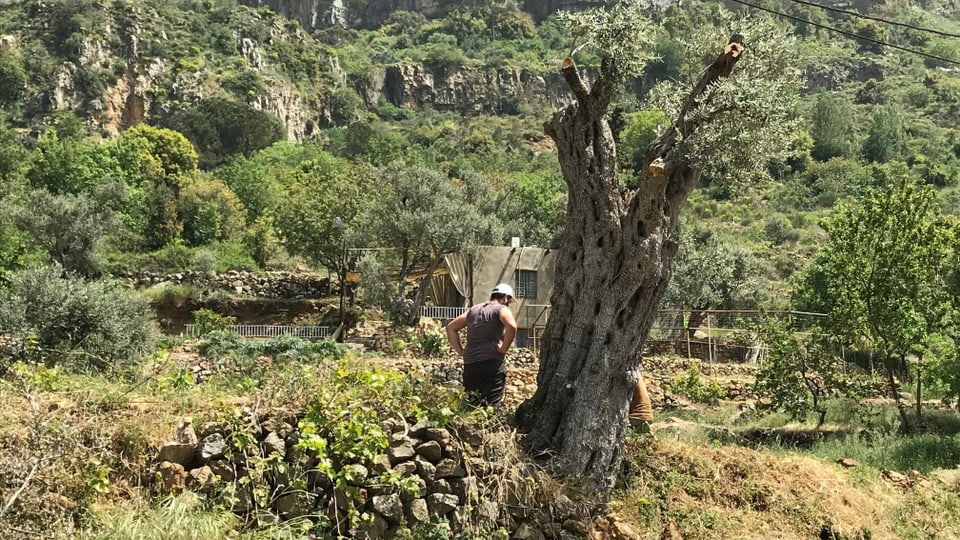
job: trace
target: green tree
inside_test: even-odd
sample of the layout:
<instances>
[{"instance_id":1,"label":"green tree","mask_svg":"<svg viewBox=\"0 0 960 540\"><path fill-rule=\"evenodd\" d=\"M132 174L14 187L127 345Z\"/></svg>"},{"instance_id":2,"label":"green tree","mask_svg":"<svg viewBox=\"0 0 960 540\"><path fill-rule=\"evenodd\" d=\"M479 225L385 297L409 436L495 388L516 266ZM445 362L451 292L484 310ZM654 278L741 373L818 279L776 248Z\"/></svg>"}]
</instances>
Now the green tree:
<instances>
[{"instance_id":1,"label":"green tree","mask_svg":"<svg viewBox=\"0 0 960 540\"><path fill-rule=\"evenodd\" d=\"M875 185L875 180L869 168L853 160L836 157L823 163L815 161L801 176L801 181L809 188L808 201L814 203L807 208L819 207L832 208L839 199L855 196Z\"/></svg>"},{"instance_id":2,"label":"green tree","mask_svg":"<svg viewBox=\"0 0 960 540\"><path fill-rule=\"evenodd\" d=\"M6 284L9 277L12 272L24 266L26 262L26 257L28 252L26 240L22 232L4 220L0 222L0 287Z\"/></svg>"},{"instance_id":3,"label":"green tree","mask_svg":"<svg viewBox=\"0 0 960 540\"><path fill-rule=\"evenodd\" d=\"M220 180L202 180L191 183L182 191L179 209L183 224L183 236L187 243L194 246L199 246L217 241L233 239L240 235L244 227L245 211L237 196Z\"/></svg>"},{"instance_id":4,"label":"green tree","mask_svg":"<svg viewBox=\"0 0 960 540\"><path fill-rule=\"evenodd\" d=\"M862 398L865 390L864 377L857 374L852 368L847 375L842 359L837 357L836 346L831 344L829 335L817 333L800 334L782 321L769 319L753 328L765 348L763 361L757 373L754 387L764 399L759 406L764 409L785 412L794 420L804 421L810 412L817 412L817 430L823 425L827 415L826 400L833 397Z\"/></svg>"},{"instance_id":5,"label":"green tree","mask_svg":"<svg viewBox=\"0 0 960 540\"><path fill-rule=\"evenodd\" d=\"M26 150L18 139L16 132L7 126L5 117L0 111L0 200L11 193L18 182L19 172L22 168L27 154Z\"/></svg>"},{"instance_id":6,"label":"green tree","mask_svg":"<svg viewBox=\"0 0 960 540\"><path fill-rule=\"evenodd\" d=\"M924 349L930 337L941 331L952 301L944 282L946 262L950 260L948 241L933 190L910 181L901 169L900 176L883 189L871 192L856 203L840 202L836 215L823 225L829 236L829 243L819 252L810 269L794 290L794 302L799 308L828 314L828 329L848 344L876 350L883 361L891 394L899 405L905 429L910 426L895 378L896 366L903 365L908 354Z\"/></svg>"},{"instance_id":7,"label":"green tree","mask_svg":"<svg viewBox=\"0 0 960 540\"><path fill-rule=\"evenodd\" d=\"M862 146L862 154L868 161L882 163L900 158L905 145L902 122L898 114L889 107L879 107L874 110L868 134Z\"/></svg>"},{"instance_id":8,"label":"green tree","mask_svg":"<svg viewBox=\"0 0 960 540\"><path fill-rule=\"evenodd\" d=\"M722 50L692 81L663 82L651 92L651 105L666 112L674 121L648 148L637 188L623 189L618 175L616 143L607 120L608 109L627 78L638 74L651 57L650 42L656 32L638 3L619 2L612 7L565 16L575 37L600 57L598 74L590 85L581 76L572 57L561 61L561 71L576 100L556 113L544 127L557 144L557 154L568 189L567 218L554 269L564 283L554 289L540 357L537 392L516 412L519 429L526 434L522 444L533 454L554 456L562 473L584 478L591 490L606 495L613 488L619 468L628 407L637 379L641 347L654 321L654 315L669 281L680 211L703 173L719 181L746 183L768 177L768 164L788 157L799 126L795 113L800 77L795 43L770 20L721 18L728 39L725 45L717 40L716 28L688 34L698 45L691 53Z\"/></svg>"},{"instance_id":9,"label":"green tree","mask_svg":"<svg viewBox=\"0 0 960 540\"><path fill-rule=\"evenodd\" d=\"M276 234L272 218L268 216L264 216L257 219L251 224L246 229L242 240L243 244L250 255L260 268L265 268L270 260L280 253L280 242Z\"/></svg>"},{"instance_id":10,"label":"green tree","mask_svg":"<svg viewBox=\"0 0 960 540\"><path fill-rule=\"evenodd\" d=\"M673 263L673 274L663 299L663 305L683 308L690 312L687 322L688 333L692 336L703 322L707 309L745 309L757 307L766 297L766 285L760 278L761 273L759 265L753 253L742 247L724 242L707 230L681 234L679 249Z\"/></svg>"},{"instance_id":11,"label":"green tree","mask_svg":"<svg viewBox=\"0 0 960 540\"><path fill-rule=\"evenodd\" d=\"M61 139L56 129L49 129L41 138L36 150L32 155L26 178L33 187L47 190L55 194L74 194L93 191L97 186L106 180L116 178L122 174L119 165L113 157L107 145L71 138Z\"/></svg>"},{"instance_id":12,"label":"green tree","mask_svg":"<svg viewBox=\"0 0 960 540\"><path fill-rule=\"evenodd\" d=\"M368 174L364 169L351 166L349 162L314 147L311 151L312 158L301 162L297 168L288 172L283 182L283 204L276 209L274 227L288 252L324 266L331 271L342 272L345 237L335 224L336 217L350 229L350 234L355 234L356 217L365 201L374 190Z\"/></svg>"},{"instance_id":13,"label":"green tree","mask_svg":"<svg viewBox=\"0 0 960 540\"><path fill-rule=\"evenodd\" d=\"M366 208L362 222L367 224L365 231L382 246L395 249L400 262L396 298L405 298L407 279L417 268L425 271L406 322L414 325L419 318L419 308L424 304L434 273L447 254L472 252L479 245L502 236L501 224L489 214L480 211L481 203L472 197L466 182L455 183L437 170L393 164L380 171L381 192L378 199Z\"/></svg>"},{"instance_id":14,"label":"green tree","mask_svg":"<svg viewBox=\"0 0 960 540\"><path fill-rule=\"evenodd\" d=\"M647 148L670 123L670 121L662 110L643 110L632 114L627 121L627 125L621 134L618 149L625 165L632 169L635 175L642 172L644 154Z\"/></svg>"},{"instance_id":15,"label":"green tree","mask_svg":"<svg viewBox=\"0 0 960 540\"><path fill-rule=\"evenodd\" d=\"M222 180L237 196L247 212L246 217L247 223L251 223L262 216L269 215L274 211L280 199L282 189L277 178L283 172L278 169L290 166L283 156L276 156L275 148L279 145L286 146L290 143L282 142L260 152L251 158L237 157L214 171L213 176Z\"/></svg>"},{"instance_id":16,"label":"green tree","mask_svg":"<svg viewBox=\"0 0 960 540\"><path fill-rule=\"evenodd\" d=\"M62 268L65 273L94 278L100 274L100 263L96 250L104 235L111 227L112 215L101 202L82 194L75 195L71 194L56 195L44 190L33 190L21 204L10 206L8 211L14 223L29 235L36 244L46 250L51 260Z\"/></svg>"},{"instance_id":17,"label":"green tree","mask_svg":"<svg viewBox=\"0 0 960 540\"><path fill-rule=\"evenodd\" d=\"M179 200L176 192L165 183L158 183L149 188L146 195L146 200L149 210L143 237L145 247L149 249L159 249L179 238L183 230L183 223L180 219L178 206Z\"/></svg>"},{"instance_id":18,"label":"green tree","mask_svg":"<svg viewBox=\"0 0 960 540\"><path fill-rule=\"evenodd\" d=\"M115 152L127 173L129 182L137 191L135 201L143 203L139 209L143 216L132 219L137 223L143 223L142 235L145 247L149 249L159 249L180 236L183 226L179 208L181 192L198 174L198 155L190 141L182 134L173 130L141 124L126 131L117 145Z\"/></svg>"},{"instance_id":19,"label":"green tree","mask_svg":"<svg viewBox=\"0 0 960 540\"><path fill-rule=\"evenodd\" d=\"M245 103L217 98L201 100L197 105L179 110L172 115L169 121L169 126L185 135L196 146L200 154L200 166L205 169L212 169L224 163L229 156L238 155L249 157L259 150L267 147L286 136L285 126L277 117L267 112L259 110Z\"/></svg>"},{"instance_id":20,"label":"green tree","mask_svg":"<svg viewBox=\"0 0 960 540\"><path fill-rule=\"evenodd\" d=\"M6 108L18 105L26 89L27 74L19 54L17 54L16 50L5 46L0 46L0 107Z\"/></svg>"},{"instance_id":21,"label":"green tree","mask_svg":"<svg viewBox=\"0 0 960 540\"><path fill-rule=\"evenodd\" d=\"M140 158L144 163L144 167L160 169L157 172L152 171L148 174L162 173L170 187L182 185L186 179L196 174L198 170L198 154L193 145L183 133L170 129L153 127L145 124L140 124L124 132L123 137L137 145L141 152Z\"/></svg>"},{"instance_id":22,"label":"green tree","mask_svg":"<svg viewBox=\"0 0 960 540\"><path fill-rule=\"evenodd\" d=\"M856 136L853 119L854 113L852 104L841 94L823 92L818 95L813 111L811 132L814 142L811 154L814 159L821 161L825 161L835 157L851 157L855 154Z\"/></svg>"},{"instance_id":23,"label":"green tree","mask_svg":"<svg viewBox=\"0 0 960 540\"><path fill-rule=\"evenodd\" d=\"M506 236L520 236L524 245L551 247L556 246L563 224L565 215L566 197L563 181L558 174L548 171L508 174L504 180L504 190L496 211L498 218L503 222Z\"/></svg>"}]
</instances>

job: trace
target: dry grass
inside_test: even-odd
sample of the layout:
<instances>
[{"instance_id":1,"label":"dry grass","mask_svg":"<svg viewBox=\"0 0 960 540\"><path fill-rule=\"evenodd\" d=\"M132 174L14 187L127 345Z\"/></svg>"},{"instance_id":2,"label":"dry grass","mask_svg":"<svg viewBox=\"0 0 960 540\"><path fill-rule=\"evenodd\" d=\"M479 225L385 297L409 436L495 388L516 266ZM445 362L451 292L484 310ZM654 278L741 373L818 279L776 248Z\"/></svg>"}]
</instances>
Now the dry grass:
<instances>
[{"instance_id":1,"label":"dry grass","mask_svg":"<svg viewBox=\"0 0 960 540\"><path fill-rule=\"evenodd\" d=\"M794 454L780 455L733 446L709 447L678 441L655 441L651 439L635 439L628 442L629 475L626 487L614 506L618 513L647 532L644 538L656 538L669 522L677 523L685 539L730 538L756 539L817 537L824 527L847 538L960 538L960 518L956 511L960 497L933 483L924 482L912 488L898 488L882 479L876 470L866 467L844 470L837 465Z\"/></svg>"},{"instance_id":2,"label":"dry grass","mask_svg":"<svg viewBox=\"0 0 960 540\"><path fill-rule=\"evenodd\" d=\"M219 538L236 525L230 514L183 500L151 501L151 492L144 488L157 447L173 437L177 425L188 415L198 422L224 420L245 404L261 412L302 411L335 366L290 364L267 372L258 388L242 389L214 379L202 385L176 388L170 376L192 360L172 356L144 366L144 372L125 381L102 377L31 374L28 378L5 376L0 382L0 509L13 499L6 516L0 516L0 539L82 537L96 531L100 538L151 538L154 530L207 531L196 538ZM611 509L648 539L658 538L668 523L676 523L685 539L745 538L816 538L825 525L848 538L960 538L960 496L930 480L904 490L885 481L876 468L867 465L847 470L830 462L783 451L757 450L693 440L660 440L647 437L627 440L625 485L611 503ZM516 435L502 416L488 419L484 442L473 457L488 469L471 506L490 500L521 515L525 506L552 513L559 495L576 487L564 486L529 461L519 449ZM477 527L477 538L491 538Z\"/></svg>"}]
</instances>

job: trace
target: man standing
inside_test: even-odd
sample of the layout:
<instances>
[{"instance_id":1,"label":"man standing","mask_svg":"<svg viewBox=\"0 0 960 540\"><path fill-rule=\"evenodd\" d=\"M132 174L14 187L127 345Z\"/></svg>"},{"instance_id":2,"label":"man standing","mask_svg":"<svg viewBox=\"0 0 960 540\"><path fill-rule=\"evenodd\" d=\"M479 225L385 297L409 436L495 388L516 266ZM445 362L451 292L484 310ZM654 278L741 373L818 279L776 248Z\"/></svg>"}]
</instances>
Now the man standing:
<instances>
[{"instance_id":1,"label":"man standing","mask_svg":"<svg viewBox=\"0 0 960 540\"><path fill-rule=\"evenodd\" d=\"M472 306L468 311L451 321L446 327L448 343L464 359L463 384L467 393L479 395L476 404L500 407L504 393L506 375L505 356L517 332L517 325L514 317L508 306L513 299L513 289L509 284L501 283L492 290L489 301ZM465 348L460 342L459 330L467 328L467 340Z\"/></svg>"}]
</instances>

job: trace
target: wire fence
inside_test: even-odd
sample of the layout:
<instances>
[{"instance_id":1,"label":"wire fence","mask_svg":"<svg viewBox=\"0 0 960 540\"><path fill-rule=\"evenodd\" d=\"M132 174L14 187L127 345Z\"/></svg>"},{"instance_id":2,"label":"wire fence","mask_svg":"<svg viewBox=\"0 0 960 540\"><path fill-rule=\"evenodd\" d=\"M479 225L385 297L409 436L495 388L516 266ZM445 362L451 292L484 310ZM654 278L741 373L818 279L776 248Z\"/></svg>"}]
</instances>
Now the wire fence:
<instances>
[{"instance_id":1,"label":"wire fence","mask_svg":"<svg viewBox=\"0 0 960 540\"><path fill-rule=\"evenodd\" d=\"M243 337L256 338L269 338L288 335L306 339L328 339L332 334L332 327L322 326L290 325L233 325L225 329ZM188 337L198 337L196 325L188 324L185 327L185 335Z\"/></svg>"},{"instance_id":2,"label":"wire fence","mask_svg":"<svg viewBox=\"0 0 960 540\"><path fill-rule=\"evenodd\" d=\"M825 318L826 314L796 311L718 310L660 309L657 314L645 344L644 355L672 354L714 362L762 362L765 349L754 329L764 321L775 320L798 333L816 332L817 324ZM523 345L536 351L541 347L543 331L546 325L546 317L539 317L531 328L522 329ZM450 320L466 311L466 307L423 306L421 316L444 320Z\"/></svg>"},{"instance_id":3,"label":"wire fence","mask_svg":"<svg viewBox=\"0 0 960 540\"><path fill-rule=\"evenodd\" d=\"M644 351L645 355L664 354L676 354L709 362L746 362L758 364L762 363L766 348L756 334L756 329L763 321L774 320L797 333L817 332L818 323L825 318L825 314L795 311L723 310L695 310L665 309L659 311L646 341Z\"/></svg>"}]
</instances>

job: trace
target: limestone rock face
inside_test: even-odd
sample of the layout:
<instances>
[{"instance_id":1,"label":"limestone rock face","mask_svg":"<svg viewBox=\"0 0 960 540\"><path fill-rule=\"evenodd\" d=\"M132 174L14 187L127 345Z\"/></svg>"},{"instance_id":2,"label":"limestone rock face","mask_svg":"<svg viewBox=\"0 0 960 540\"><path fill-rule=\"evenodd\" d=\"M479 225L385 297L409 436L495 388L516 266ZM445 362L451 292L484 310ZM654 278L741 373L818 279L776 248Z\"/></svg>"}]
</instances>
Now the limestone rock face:
<instances>
[{"instance_id":1,"label":"limestone rock face","mask_svg":"<svg viewBox=\"0 0 960 540\"><path fill-rule=\"evenodd\" d=\"M362 81L353 81L352 86L364 100L367 107L374 108L381 97L396 106L418 109L428 106L437 110L455 112L462 114L517 114L522 105L529 103L541 103L545 100L555 107L565 105L571 99L569 90L558 71L543 75L524 70L510 69L467 69L433 70L422 64L407 63L389 66L382 70L375 71ZM591 73L583 73L588 80L592 80Z\"/></svg>"},{"instance_id":2,"label":"limestone rock face","mask_svg":"<svg viewBox=\"0 0 960 540\"><path fill-rule=\"evenodd\" d=\"M374 28L384 23L396 11L409 11L418 13L428 18L443 17L455 9L464 7L462 0L242 0L243 4L253 7L267 7L279 14L297 21L308 31L333 27ZM522 9L533 14L537 20L541 20L561 10L576 11L610 4L613 0L523 0Z\"/></svg>"}]
</instances>

